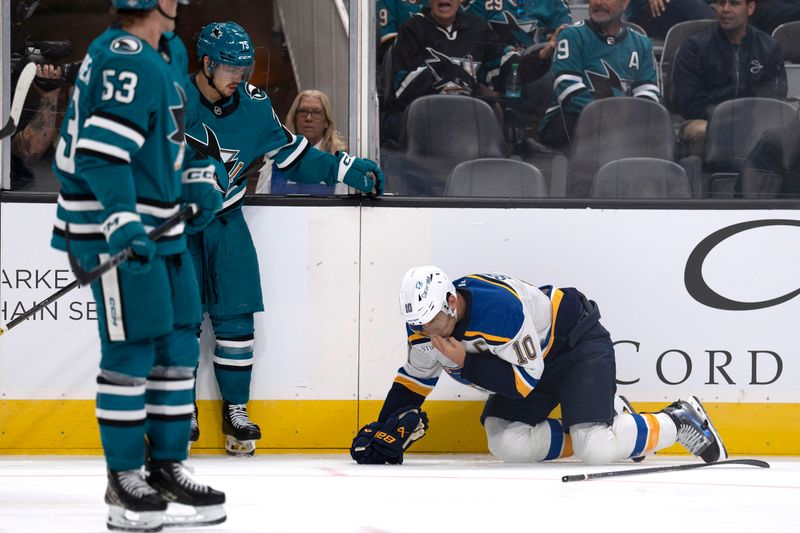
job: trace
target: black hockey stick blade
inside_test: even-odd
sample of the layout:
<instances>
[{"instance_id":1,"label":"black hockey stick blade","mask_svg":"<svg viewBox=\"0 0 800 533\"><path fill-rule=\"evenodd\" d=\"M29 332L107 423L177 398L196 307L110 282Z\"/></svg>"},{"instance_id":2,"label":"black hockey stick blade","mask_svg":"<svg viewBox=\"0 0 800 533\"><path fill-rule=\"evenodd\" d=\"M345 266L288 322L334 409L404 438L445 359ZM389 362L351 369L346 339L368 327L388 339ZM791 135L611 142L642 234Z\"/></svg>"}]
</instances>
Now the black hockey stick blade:
<instances>
[{"instance_id":1,"label":"black hockey stick blade","mask_svg":"<svg viewBox=\"0 0 800 533\"><path fill-rule=\"evenodd\" d=\"M28 63L23 69L18 79L8 119L5 125L0 130L0 140L14 134L19 124L21 114L31 85L36 75L36 65L33 63Z\"/></svg>"},{"instance_id":2,"label":"black hockey stick blade","mask_svg":"<svg viewBox=\"0 0 800 533\"><path fill-rule=\"evenodd\" d=\"M100 277L107 272L115 268L121 263L129 259L134 255L130 248L125 249L112 256L103 263L91 270L85 270L80 266L76 257L72 254L70 248L69 227L67 224L65 232L65 238L68 257L71 268L78 282L82 286L87 285ZM194 204L190 204L181 210L148 233L148 238L154 241L158 240L180 223L191 218L196 215L199 211L198 207Z\"/></svg>"},{"instance_id":3,"label":"black hockey stick blade","mask_svg":"<svg viewBox=\"0 0 800 533\"><path fill-rule=\"evenodd\" d=\"M562 482L566 482L590 480L609 477L615 477L645 474L687 470L722 465L743 465L764 468L769 468L769 464L765 461L753 459L734 459L708 463L697 463L647 468L612 471L595 473L572 475L567 475L562 477Z\"/></svg>"}]
</instances>

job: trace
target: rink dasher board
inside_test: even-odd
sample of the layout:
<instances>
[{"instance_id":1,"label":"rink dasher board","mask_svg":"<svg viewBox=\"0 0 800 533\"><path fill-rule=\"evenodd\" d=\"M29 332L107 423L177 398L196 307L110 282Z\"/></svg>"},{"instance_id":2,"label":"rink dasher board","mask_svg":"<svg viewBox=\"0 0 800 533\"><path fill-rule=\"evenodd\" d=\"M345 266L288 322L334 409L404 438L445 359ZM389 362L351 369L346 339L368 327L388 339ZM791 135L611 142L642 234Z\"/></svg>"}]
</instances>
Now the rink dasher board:
<instances>
[{"instance_id":1,"label":"rink dasher board","mask_svg":"<svg viewBox=\"0 0 800 533\"><path fill-rule=\"evenodd\" d=\"M344 448L356 429L378 410L398 367L405 361L405 338L396 303L400 277L411 265L437 264L453 277L476 272L498 272L515 275L538 285L576 286L599 304L605 324L616 344L619 388L638 406L655 409L684 395L697 394L711 410L729 445L753 453L797 453L800 439L787 437L799 417L798 334L793 318L799 315L800 297L743 311L714 308L721 300L749 303L780 299L800 288L796 267L800 259L800 220L796 211L388 208L348 206L249 206L244 209L258 250L266 312L256 315L256 358L251 395L256 413L270 422L269 448ZM90 449L98 444L92 402L99 349L90 291L81 288L60 301L56 312L49 310L0 339L0 426L9 429L0 439L0 449ZM72 280L64 255L48 247L55 205L3 203L0 242L0 310L4 321ZM475 422L484 394L443 377L429 399L429 410L440 418L425 441L435 451L486 447L480 426ZM203 336L198 392L210 421L216 417L218 396L210 367L214 339ZM28 414L42 411L61 429L57 437L30 430ZM699 275L719 298L693 297L685 283L689 261L690 275ZM697 261L699 244L738 226L744 229L722 238ZM458 437L444 435L449 425L466 427ZM209 450L218 444L209 434Z\"/></svg>"}]
</instances>

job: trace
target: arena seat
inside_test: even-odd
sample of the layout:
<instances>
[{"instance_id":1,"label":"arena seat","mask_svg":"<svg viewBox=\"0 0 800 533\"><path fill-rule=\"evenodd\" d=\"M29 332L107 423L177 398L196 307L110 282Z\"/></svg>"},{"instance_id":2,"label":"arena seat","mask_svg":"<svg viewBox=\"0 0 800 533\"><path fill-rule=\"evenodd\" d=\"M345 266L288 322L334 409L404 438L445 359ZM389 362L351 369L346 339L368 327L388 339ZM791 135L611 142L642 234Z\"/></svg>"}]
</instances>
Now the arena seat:
<instances>
[{"instance_id":1,"label":"arena seat","mask_svg":"<svg viewBox=\"0 0 800 533\"><path fill-rule=\"evenodd\" d=\"M692 198L692 193L689 179L684 169L674 162L661 159L641 157L643 158L625 158L607 163L600 168L595 176L591 193L593 198Z\"/></svg>"},{"instance_id":2,"label":"arena seat","mask_svg":"<svg viewBox=\"0 0 800 533\"><path fill-rule=\"evenodd\" d=\"M445 196L521 198L548 197L548 186L540 170L531 164L511 159L489 158L462 162L454 168L447 182L444 193Z\"/></svg>"}]
</instances>

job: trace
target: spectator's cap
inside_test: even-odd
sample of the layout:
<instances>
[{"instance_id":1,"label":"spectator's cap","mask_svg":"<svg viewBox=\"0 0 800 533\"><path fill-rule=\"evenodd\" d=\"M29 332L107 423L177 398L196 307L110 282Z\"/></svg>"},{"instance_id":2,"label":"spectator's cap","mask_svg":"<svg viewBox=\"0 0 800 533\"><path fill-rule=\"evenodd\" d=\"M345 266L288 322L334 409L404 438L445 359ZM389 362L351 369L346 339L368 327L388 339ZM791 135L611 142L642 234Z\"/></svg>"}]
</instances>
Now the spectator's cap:
<instances>
[{"instance_id":1,"label":"spectator's cap","mask_svg":"<svg viewBox=\"0 0 800 533\"><path fill-rule=\"evenodd\" d=\"M454 286L445 273L436 266L420 266L408 270L402 279L399 300L401 313L409 326L413 329L417 329L433 320L440 311L444 311L451 316L455 316L455 311L449 304L447 300L449 294L456 294Z\"/></svg>"},{"instance_id":2,"label":"spectator's cap","mask_svg":"<svg viewBox=\"0 0 800 533\"><path fill-rule=\"evenodd\" d=\"M158 0L112 0L112 6L118 9L137 10L148 10L155 9L158 5ZM190 0L178 0L179 4L187 5Z\"/></svg>"},{"instance_id":3,"label":"spectator's cap","mask_svg":"<svg viewBox=\"0 0 800 533\"><path fill-rule=\"evenodd\" d=\"M221 64L246 67L254 65L254 51L252 42L246 31L236 23L230 22L216 22L208 24L201 29L197 41L197 55L200 60L206 56L215 64Z\"/></svg>"}]
</instances>

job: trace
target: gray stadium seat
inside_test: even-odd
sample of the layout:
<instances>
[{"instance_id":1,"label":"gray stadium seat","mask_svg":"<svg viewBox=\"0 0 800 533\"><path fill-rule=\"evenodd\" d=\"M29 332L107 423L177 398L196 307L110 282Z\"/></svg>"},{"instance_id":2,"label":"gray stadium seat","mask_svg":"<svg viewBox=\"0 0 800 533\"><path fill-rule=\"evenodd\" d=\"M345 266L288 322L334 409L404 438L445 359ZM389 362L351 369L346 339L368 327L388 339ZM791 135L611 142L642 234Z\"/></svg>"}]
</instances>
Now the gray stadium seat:
<instances>
[{"instance_id":1,"label":"gray stadium seat","mask_svg":"<svg viewBox=\"0 0 800 533\"><path fill-rule=\"evenodd\" d=\"M691 198L692 194L689 179L684 169L674 162L655 158L626 158L608 163L602 166L595 176L591 196L595 198Z\"/></svg>"},{"instance_id":2,"label":"gray stadium seat","mask_svg":"<svg viewBox=\"0 0 800 533\"><path fill-rule=\"evenodd\" d=\"M461 163L454 168L449 178L444 192L444 196L521 198L542 197L548 197L548 188L541 171L531 164L516 160L491 158L468 161Z\"/></svg>"},{"instance_id":3,"label":"gray stadium seat","mask_svg":"<svg viewBox=\"0 0 800 533\"><path fill-rule=\"evenodd\" d=\"M774 29L771 36L780 43L783 49L785 61L791 63L800 63L800 21L794 21L781 24Z\"/></svg>"},{"instance_id":4,"label":"gray stadium seat","mask_svg":"<svg viewBox=\"0 0 800 533\"><path fill-rule=\"evenodd\" d=\"M800 98L800 64L785 63L785 65L787 76L788 89L787 96L791 98Z\"/></svg>"},{"instance_id":5,"label":"gray stadium seat","mask_svg":"<svg viewBox=\"0 0 800 533\"><path fill-rule=\"evenodd\" d=\"M595 101L586 106L580 115L573 140L568 172L567 189L567 196L587 197L590 192L593 178L598 169L606 163L623 158L636 157L651 157L673 161L675 139L670 117L666 109L658 103L650 99L626 97L614 97Z\"/></svg>"},{"instance_id":6,"label":"gray stadium seat","mask_svg":"<svg viewBox=\"0 0 800 533\"><path fill-rule=\"evenodd\" d=\"M666 34L660 61L658 72L661 81L660 85L662 93L664 105L671 111L675 110L674 99L674 90L671 83L672 72L676 55L680 47L687 38L696 33L703 30L709 25L715 22L713 19L702 19L700 20L692 20L681 22L672 26Z\"/></svg>"},{"instance_id":7,"label":"gray stadium seat","mask_svg":"<svg viewBox=\"0 0 800 533\"><path fill-rule=\"evenodd\" d=\"M491 157L503 158L506 154L506 146L501 128L494 113L487 103L475 98L453 95L429 95L413 101L406 111L403 141L405 148L404 157L427 170L429 182L425 190L417 194L441 196L449 174L458 163L469 160ZM410 194L415 194L413 189L406 188Z\"/></svg>"},{"instance_id":8,"label":"gray stadium seat","mask_svg":"<svg viewBox=\"0 0 800 533\"><path fill-rule=\"evenodd\" d=\"M721 103L714 110L708 125L705 142L703 163L704 177L704 192L713 197L732 197L743 164L747 155L764 133L770 129L788 125L794 120L795 110L791 104L779 100L763 98L740 98Z\"/></svg>"}]
</instances>

